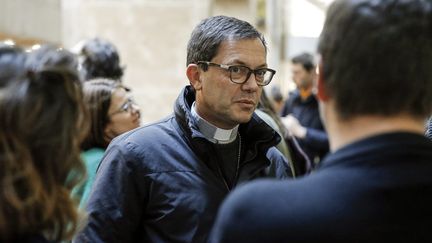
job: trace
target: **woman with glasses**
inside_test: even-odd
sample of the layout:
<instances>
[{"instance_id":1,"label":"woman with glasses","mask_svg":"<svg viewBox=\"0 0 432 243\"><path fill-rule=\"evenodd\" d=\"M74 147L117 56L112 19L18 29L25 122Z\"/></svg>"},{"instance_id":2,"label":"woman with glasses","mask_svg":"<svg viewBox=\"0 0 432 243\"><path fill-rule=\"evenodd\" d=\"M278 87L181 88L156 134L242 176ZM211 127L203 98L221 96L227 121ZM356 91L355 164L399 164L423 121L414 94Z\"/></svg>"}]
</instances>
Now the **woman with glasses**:
<instances>
[{"instance_id":1,"label":"woman with glasses","mask_svg":"<svg viewBox=\"0 0 432 243\"><path fill-rule=\"evenodd\" d=\"M140 126L140 114L139 107L133 102L132 98L125 87L123 87L120 83L113 80L103 79L97 79L83 83L84 102L87 106L90 114L90 131L82 144L82 156L87 168L88 177L86 182L82 185L74 189L73 195L80 200L80 208L84 207L90 192L95 177L96 171L107 147L111 140L117 136Z\"/></svg>"}]
</instances>

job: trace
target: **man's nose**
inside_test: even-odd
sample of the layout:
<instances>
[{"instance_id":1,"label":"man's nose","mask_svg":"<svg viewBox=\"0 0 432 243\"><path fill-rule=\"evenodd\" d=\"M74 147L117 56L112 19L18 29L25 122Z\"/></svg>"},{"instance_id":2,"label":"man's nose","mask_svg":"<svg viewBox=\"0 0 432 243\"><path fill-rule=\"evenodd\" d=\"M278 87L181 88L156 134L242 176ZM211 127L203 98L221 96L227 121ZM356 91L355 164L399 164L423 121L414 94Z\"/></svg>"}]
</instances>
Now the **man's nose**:
<instances>
[{"instance_id":1,"label":"man's nose","mask_svg":"<svg viewBox=\"0 0 432 243\"><path fill-rule=\"evenodd\" d=\"M254 73L252 71L249 76L245 83L242 85L243 89L255 91L253 90L257 90L260 86L257 83L257 81Z\"/></svg>"}]
</instances>

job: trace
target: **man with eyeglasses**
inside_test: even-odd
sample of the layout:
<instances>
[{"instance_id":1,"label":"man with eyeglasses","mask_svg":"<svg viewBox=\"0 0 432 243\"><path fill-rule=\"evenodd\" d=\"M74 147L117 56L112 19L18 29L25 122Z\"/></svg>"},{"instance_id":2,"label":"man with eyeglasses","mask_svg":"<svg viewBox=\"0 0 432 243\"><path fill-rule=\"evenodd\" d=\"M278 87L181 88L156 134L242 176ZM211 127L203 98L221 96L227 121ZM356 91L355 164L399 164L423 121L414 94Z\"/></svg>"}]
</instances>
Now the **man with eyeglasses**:
<instances>
[{"instance_id":1,"label":"man with eyeglasses","mask_svg":"<svg viewBox=\"0 0 432 243\"><path fill-rule=\"evenodd\" d=\"M264 86L270 83L275 71L267 67L266 57L267 51L265 41L261 34L247 22L226 16L218 16L205 19L193 30L187 49L187 65L186 74L191 84L183 89L175 103L173 115L163 120L121 136L111 143L101 164L87 209L89 215L86 227L75 239L79 242L205 242L220 204L227 194L237 186L257 178L269 177L283 179L291 176L289 167L285 157L274 147L281 139L277 133L254 113Z\"/></svg>"}]
</instances>

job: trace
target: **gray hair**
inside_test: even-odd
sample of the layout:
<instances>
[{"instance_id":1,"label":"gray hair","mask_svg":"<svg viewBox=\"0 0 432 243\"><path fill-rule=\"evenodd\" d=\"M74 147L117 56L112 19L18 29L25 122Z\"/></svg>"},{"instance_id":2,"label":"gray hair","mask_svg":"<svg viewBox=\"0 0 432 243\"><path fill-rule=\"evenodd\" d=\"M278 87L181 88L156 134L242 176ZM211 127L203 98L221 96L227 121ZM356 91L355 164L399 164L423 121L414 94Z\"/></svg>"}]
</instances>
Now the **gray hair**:
<instances>
[{"instance_id":1,"label":"gray hair","mask_svg":"<svg viewBox=\"0 0 432 243\"><path fill-rule=\"evenodd\" d=\"M187 65L201 61L210 61L216 54L219 46L223 41L230 40L256 39L254 38L259 38L267 51L267 48L265 40L261 33L257 30L248 22L231 17L223 16L214 16L203 20L196 26L191 35L187 48Z\"/></svg>"}]
</instances>

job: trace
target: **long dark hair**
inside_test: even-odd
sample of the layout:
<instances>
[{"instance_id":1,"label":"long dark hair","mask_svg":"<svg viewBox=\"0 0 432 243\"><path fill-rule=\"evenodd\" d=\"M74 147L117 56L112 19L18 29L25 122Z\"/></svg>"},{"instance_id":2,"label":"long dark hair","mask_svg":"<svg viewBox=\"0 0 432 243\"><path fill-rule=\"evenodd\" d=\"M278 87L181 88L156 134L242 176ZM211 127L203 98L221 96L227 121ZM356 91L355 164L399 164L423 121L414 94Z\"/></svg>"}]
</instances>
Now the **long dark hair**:
<instances>
[{"instance_id":1,"label":"long dark hair","mask_svg":"<svg viewBox=\"0 0 432 243\"><path fill-rule=\"evenodd\" d=\"M0 193L0 242L18 241L22 235L39 234L56 241L71 239L77 227L78 217L77 206L70 197L70 190L84 177L85 169L80 157L80 150L79 146L87 130L86 112L82 100L82 92L80 83L75 75L67 70L52 67L51 69L43 69L35 71L29 71L14 79L8 86L0 90L0 185L2 189Z\"/></svg>"},{"instance_id":2,"label":"long dark hair","mask_svg":"<svg viewBox=\"0 0 432 243\"><path fill-rule=\"evenodd\" d=\"M111 98L114 91L119 88L125 88L118 82L113 80L103 79L96 79L94 80L88 81L83 84L84 102L88 109L90 117L90 129L88 133L81 146L84 151L95 147L104 148L108 146L109 142L105 135L105 129L110 120L108 113L109 108L111 103Z\"/></svg>"}]
</instances>

